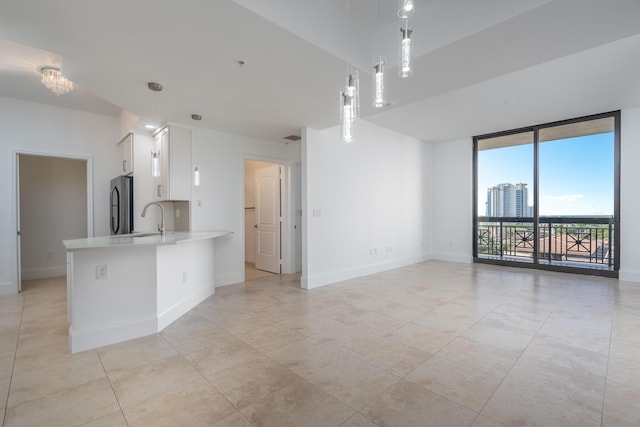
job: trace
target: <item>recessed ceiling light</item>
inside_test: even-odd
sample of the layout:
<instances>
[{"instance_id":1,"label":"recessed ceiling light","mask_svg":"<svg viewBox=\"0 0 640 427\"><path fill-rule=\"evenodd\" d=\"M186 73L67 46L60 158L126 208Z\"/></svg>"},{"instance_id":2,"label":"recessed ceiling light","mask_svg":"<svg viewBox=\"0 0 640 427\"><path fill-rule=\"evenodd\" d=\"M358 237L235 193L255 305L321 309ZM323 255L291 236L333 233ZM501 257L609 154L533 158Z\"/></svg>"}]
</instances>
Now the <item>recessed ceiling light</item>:
<instances>
[{"instance_id":1,"label":"recessed ceiling light","mask_svg":"<svg viewBox=\"0 0 640 427\"><path fill-rule=\"evenodd\" d=\"M145 124L144 127L148 129L154 129L157 127L153 124Z\"/></svg>"},{"instance_id":2,"label":"recessed ceiling light","mask_svg":"<svg viewBox=\"0 0 640 427\"><path fill-rule=\"evenodd\" d=\"M512 105L516 103L517 102L516 99L508 99L504 101L504 104L507 105Z\"/></svg>"}]
</instances>

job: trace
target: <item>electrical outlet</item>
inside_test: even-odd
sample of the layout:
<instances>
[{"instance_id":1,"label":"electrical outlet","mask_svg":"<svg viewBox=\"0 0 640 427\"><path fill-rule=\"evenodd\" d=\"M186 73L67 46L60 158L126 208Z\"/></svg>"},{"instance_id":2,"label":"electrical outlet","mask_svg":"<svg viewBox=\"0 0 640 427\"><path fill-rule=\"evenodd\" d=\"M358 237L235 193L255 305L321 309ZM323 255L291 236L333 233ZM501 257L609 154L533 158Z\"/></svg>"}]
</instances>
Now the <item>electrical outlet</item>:
<instances>
[{"instance_id":1,"label":"electrical outlet","mask_svg":"<svg viewBox=\"0 0 640 427\"><path fill-rule=\"evenodd\" d=\"M196 206L198 207L202 207L202 202L201 200L197 200L196 202Z\"/></svg>"},{"instance_id":2,"label":"electrical outlet","mask_svg":"<svg viewBox=\"0 0 640 427\"><path fill-rule=\"evenodd\" d=\"M108 264L105 264L101 265L97 265L96 268L96 279L99 280L103 280L108 278Z\"/></svg>"},{"instance_id":3,"label":"electrical outlet","mask_svg":"<svg viewBox=\"0 0 640 427\"><path fill-rule=\"evenodd\" d=\"M176 218L180 218L180 209L176 209L175 212L175 216Z\"/></svg>"}]
</instances>

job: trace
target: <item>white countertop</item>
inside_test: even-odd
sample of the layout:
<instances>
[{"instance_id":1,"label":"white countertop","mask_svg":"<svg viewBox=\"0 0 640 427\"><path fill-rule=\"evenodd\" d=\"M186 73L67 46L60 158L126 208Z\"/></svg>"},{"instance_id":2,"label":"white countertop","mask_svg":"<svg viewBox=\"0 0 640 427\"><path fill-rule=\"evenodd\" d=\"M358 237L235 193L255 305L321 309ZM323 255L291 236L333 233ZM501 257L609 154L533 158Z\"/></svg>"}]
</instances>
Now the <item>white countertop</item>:
<instances>
[{"instance_id":1,"label":"white countertop","mask_svg":"<svg viewBox=\"0 0 640 427\"><path fill-rule=\"evenodd\" d=\"M167 232L164 236L159 234L139 233L125 235L105 236L85 238L81 239L65 240L63 242L68 251L98 248L109 248L127 246L154 246L178 244L196 240L200 240L220 237L233 234L232 231L223 231L179 232Z\"/></svg>"}]
</instances>

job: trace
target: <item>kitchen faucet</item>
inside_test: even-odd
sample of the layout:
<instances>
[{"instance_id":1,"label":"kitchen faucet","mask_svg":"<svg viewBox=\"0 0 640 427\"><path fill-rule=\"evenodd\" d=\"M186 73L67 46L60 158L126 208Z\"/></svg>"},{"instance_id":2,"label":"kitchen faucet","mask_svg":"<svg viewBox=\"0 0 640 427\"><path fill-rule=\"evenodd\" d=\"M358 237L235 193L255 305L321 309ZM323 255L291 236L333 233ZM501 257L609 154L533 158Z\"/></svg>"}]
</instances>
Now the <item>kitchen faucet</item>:
<instances>
[{"instance_id":1,"label":"kitchen faucet","mask_svg":"<svg viewBox=\"0 0 640 427\"><path fill-rule=\"evenodd\" d=\"M163 235L165 234L164 215L164 208L160 203L156 202L149 202L143 209L141 216L145 217L147 209L149 206L154 205L158 206L161 210L161 224L158 225L158 231Z\"/></svg>"}]
</instances>

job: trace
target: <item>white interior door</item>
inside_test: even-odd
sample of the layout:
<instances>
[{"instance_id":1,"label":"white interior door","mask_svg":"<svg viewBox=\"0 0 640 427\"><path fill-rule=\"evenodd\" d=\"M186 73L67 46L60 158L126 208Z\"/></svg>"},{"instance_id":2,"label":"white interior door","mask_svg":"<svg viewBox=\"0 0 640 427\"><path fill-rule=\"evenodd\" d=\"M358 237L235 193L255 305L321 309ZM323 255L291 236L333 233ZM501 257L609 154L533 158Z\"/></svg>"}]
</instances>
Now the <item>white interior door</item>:
<instances>
[{"instance_id":1,"label":"white interior door","mask_svg":"<svg viewBox=\"0 0 640 427\"><path fill-rule=\"evenodd\" d=\"M278 164L255 170L255 196L256 218L256 253L255 264L258 269L280 274L280 167Z\"/></svg>"}]
</instances>

